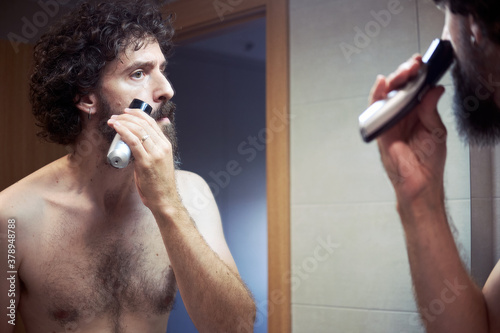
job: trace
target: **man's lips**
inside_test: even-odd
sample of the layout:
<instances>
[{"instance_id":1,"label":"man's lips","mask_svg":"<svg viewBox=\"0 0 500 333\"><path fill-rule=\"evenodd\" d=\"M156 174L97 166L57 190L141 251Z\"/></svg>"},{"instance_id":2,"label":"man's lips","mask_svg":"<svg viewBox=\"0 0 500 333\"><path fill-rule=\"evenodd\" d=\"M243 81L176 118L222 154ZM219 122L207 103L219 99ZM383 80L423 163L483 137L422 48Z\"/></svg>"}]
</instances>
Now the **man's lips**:
<instances>
[{"instance_id":1,"label":"man's lips","mask_svg":"<svg viewBox=\"0 0 500 333\"><path fill-rule=\"evenodd\" d=\"M157 123L164 124L170 124L171 122L169 118L167 117L163 117L165 118L161 118L157 120L156 119Z\"/></svg>"}]
</instances>

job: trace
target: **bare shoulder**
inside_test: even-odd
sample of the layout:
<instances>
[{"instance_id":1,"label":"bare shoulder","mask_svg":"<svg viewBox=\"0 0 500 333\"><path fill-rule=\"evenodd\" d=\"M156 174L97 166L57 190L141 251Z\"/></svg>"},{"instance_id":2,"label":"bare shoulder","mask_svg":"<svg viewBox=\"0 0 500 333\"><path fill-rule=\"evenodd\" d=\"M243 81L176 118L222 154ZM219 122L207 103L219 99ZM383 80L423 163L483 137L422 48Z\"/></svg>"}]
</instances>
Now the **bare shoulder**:
<instances>
[{"instance_id":1,"label":"bare shoulder","mask_svg":"<svg viewBox=\"0 0 500 333\"><path fill-rule=\"evenodd\" d=\"M1 206L0 216L3 220L6 218L22 218L32 215L38 206L38 197L36 194L38 186L28 177L23 179L0 192L0 208Z\"/></svg>"},{"instance_id":2,"label":"bare shoulder","mask_svg":"<svg viewBox=\"0 0 500 333\"><path fill-rule=\"evenodd\" d=\"M490 332L500 332L500 261L498 261L495 267L489 277L483 289L483 293L485 297L488 308L490 324Z\"/></svg>"},{"instance_id":3,"label":"bare shoulder","mask_svg":"<svg viewBox=\"0 0 500 333\"><path fill-rule=\"evenodd\" d=\"M210 191L209 187L203 178L196 173L184 170L176 170L176 178L179 189L179 191L183 191L187 194L188 193L207 190Z\"/></svg>"},{"instance_id":4,"label":"bare shoulder","mask_svg":"<svg viewBox=\"0 0 500 333\"><path fill-rule=\"evenodd\" d=\"M186 171L176 171L176 175L178 190L184 205L193 219L200 233L208 244L219 256L223 260L232 268L234 272L238 272L236 265L227 245L224 235L220 214L214 197L209 186L203 178L194 173Z\"/></svg>"},{"instance_id":5,"label":"bare shoulder","mask_svg":"<svg viewBox=\"0 0 500 333\"><path fill-rule=\"evenodd\" d=\"M200 214L204 215L209 214L213 218L220 220L216 203L212 193L206 181L200 176L192 172L181 170L176 170L176 177L178 190L184 204L198 225L204 220Z\"/></svg>"},{"instance_id":6,"label":"bare shoulder","mask_svg":"<svg viewBox=\"0 0 500 333\"><path fill-rule=\"evenodd\" d=\"M0 254L7 250L7 242L11 242L10 246L15 246L16 251L15 260L16 269L18 269L24 257L29 251L24 240L27 239L29 232L36 221L36 216L41 214L41 202L36 194L38 188L34 183L36 176L32 177L28 176L7 188L0 193Z\"/></svg>"},{"instance_id":7,"label":"bare shoulder","mask_svg":"<svg viewBox=\"0 0 500 333\"><path fill-rule=\"evenodd\" d=\"M4 219L15 219L19 221L19 227L28 226L32 223L35 223L36 218L40 216L43 210L44 197L51 187L50 185L54 180L56 167L53 165L57 162L54 162L38 170L24 178L0 192L0 223L4 223Z\"/></svg>"}]
</instances>

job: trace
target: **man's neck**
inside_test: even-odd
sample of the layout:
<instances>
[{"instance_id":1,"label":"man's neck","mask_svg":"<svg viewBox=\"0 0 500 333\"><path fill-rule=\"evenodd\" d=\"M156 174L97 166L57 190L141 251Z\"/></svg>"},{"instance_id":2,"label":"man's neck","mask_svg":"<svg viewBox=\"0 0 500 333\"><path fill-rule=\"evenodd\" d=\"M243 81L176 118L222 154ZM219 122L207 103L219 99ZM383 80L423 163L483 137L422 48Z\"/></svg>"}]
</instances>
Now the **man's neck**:
<instances>
[{"instance_id":1,"label":"man's neck","mask_svg":"<svg viewBox=\"0 0 500 333\"><path fill-rule=\"evenodd\" d=\"M132 162L126 167L122 169L118 169L111 166L107 161L107 151L109 144L103 140L93 142L99 142L95 144L81 136L80 136L73 148L73 151L66 160L72 182L72 187L79 192L85 195L100 208L104 211L109 211L117 207L138 199L134 178L134 167Z\"/></svg>"}]
</instances>

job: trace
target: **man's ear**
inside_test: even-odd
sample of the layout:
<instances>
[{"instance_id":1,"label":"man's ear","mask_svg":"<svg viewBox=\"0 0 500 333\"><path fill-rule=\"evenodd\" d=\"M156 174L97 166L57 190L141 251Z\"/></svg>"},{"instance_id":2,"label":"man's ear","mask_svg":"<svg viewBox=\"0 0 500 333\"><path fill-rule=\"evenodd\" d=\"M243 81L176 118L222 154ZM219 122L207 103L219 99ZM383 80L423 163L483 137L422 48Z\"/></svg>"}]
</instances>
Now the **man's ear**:
<instances>
[{"instance_id":1,"label":"man's ear","mask_svg":"<svg viewBox=\"0 0 500 333\"><path fill-rule=\"evenodd\" d=\"M481 45L484 41L484 37L481 28L478 23L476 19L471 15L469 15L469 28L471 32L471 41L474 40L476 44L477 45Z\"/></svg>"},{"instance_id":2,"label":"man's ear","mask_svg":"<svg viewBox=\"0 0 500 333\"><path fill-rule=\"evenodd\" d=\"M90 119L90 116L96 112L95 107L96 109L96 100L97 102L96 95L93 93L87 93L89 94L82 95L78 95L75 99L75 103L76 107L86 115L86 117Z\"/></svg>"}]
</instances>

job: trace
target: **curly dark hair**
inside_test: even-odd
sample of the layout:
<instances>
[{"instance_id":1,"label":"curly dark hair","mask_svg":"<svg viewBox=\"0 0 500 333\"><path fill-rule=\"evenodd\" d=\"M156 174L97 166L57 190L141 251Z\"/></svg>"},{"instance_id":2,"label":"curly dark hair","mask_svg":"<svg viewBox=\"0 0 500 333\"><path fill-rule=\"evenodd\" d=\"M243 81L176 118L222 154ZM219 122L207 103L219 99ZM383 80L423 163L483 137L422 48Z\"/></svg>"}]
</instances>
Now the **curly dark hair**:
<instances>
[{"instance_id":1,"label":"curly dark hair","mask_svg":"<svg viewBox=\"0 0 500 333\"><path fill-rule=\"evenodd\" d=\"M496 0L433 0L438 5L446 5L452 13L466 16L470 14L477 20L481 28L483 34L495 43L500 44L500 1Z\"/></svg>"},{"instance_id":2,"label":"curly dark hair","mask_svg":"<svg viewBox=\"0 0 500 333\"><path fill-rule=\"evenodd\" d=\"M158 42L163 54L167 57L172 47L173 28L171 24L171 16L163 19L159 9L151 3L143 0L101 2L84 2L75 10L68 14L56 25L51 28L37 43L34 50L34 67L30 84L30 100L32 104L32 110L38 125L43 129L37 134L48 141L63 144L73 144L82 129L79 110L75 105L81 97L91 92L99 83L101 72L106 64L112 61L129 46L138 50L152 38Z\"/></svg>"}]
</instances>

